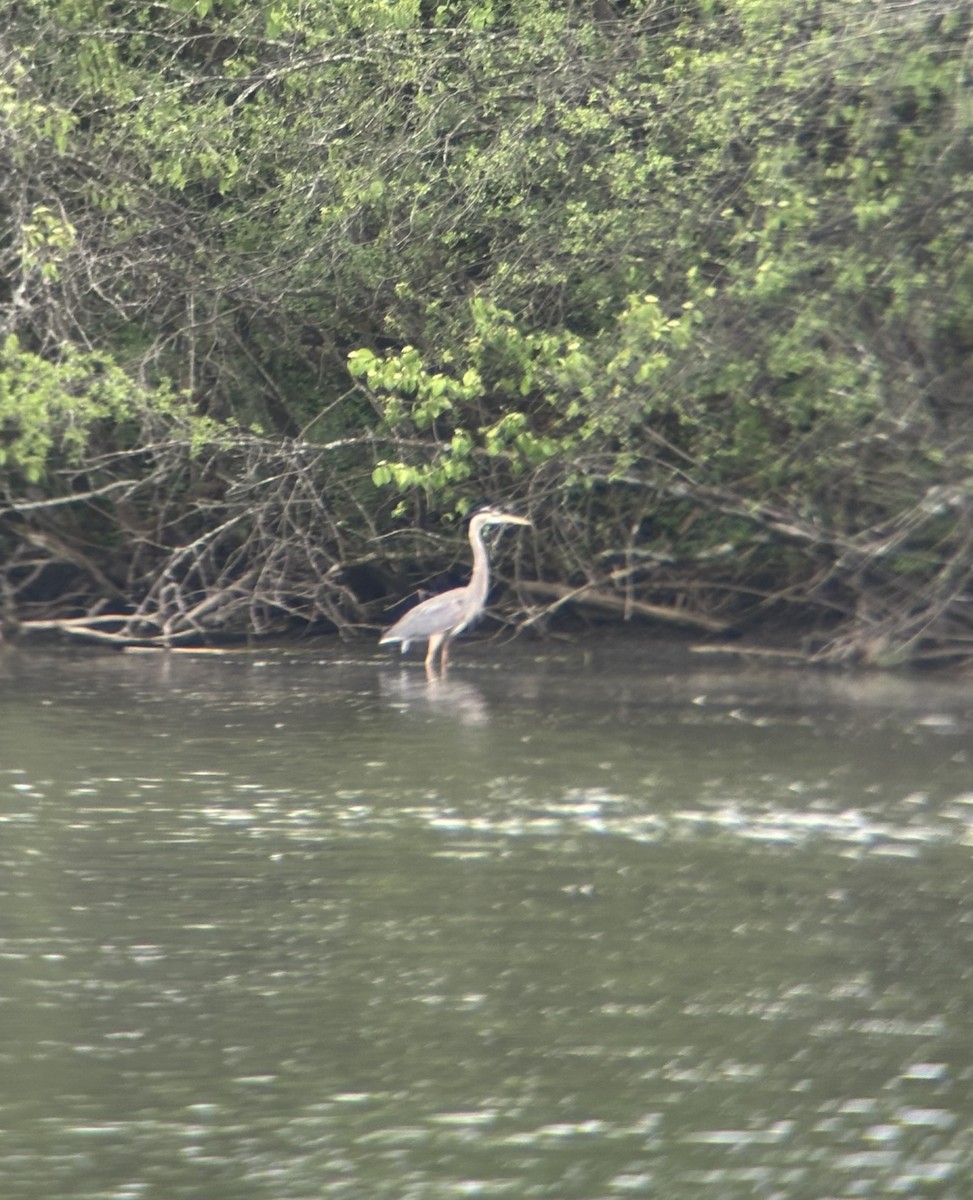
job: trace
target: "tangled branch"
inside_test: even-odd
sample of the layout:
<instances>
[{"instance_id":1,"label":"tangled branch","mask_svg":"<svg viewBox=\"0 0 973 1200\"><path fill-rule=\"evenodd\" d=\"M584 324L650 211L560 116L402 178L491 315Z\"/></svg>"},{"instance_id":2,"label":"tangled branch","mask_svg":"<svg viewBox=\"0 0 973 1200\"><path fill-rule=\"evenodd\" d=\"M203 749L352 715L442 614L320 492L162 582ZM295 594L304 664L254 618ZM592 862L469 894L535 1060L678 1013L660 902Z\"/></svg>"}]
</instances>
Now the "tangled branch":
<instances>
[{"instance_id":1,"label":"tangled branch","mask_svg":"<svg viewBox=\"0 0 973 1200\"><path fill-rule=\"evenodd\" d=\"M196 456L188 443L163 443L126 454L117 452L60 476L61 493L46 500L9 500L0 510L0 536L10 549L0 571L6 621L25 632L55 631L118 645L174 645L228 636L262 635L298 626L345 630L366 620L365 608L349 578L357 572L359 590L372 566L374 525L360 504L353 530L345 516L354 500L356 473L350 467L366 446L350 438L324 445L297 440L273 444L255 437L241 437Z\"/></svg>"}]
</instances>

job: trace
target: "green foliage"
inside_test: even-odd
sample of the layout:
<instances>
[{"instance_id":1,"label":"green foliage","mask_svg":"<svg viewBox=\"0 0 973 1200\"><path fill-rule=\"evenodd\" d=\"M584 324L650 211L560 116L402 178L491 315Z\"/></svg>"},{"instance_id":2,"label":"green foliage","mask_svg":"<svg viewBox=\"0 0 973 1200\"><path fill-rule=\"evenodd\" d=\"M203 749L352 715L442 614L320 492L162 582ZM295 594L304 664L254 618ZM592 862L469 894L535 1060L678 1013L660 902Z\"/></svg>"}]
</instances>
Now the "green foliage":
<instances>
[{"instance_id":1,"label":"green foliage","mask_svg":"<svg viewBox=\"0 0 973 1200\"><path fill-rule=\"evenodd\" d=\"M60 259L69 252L76 238L76 230L70 222L56 214L46 205L40 204L34 206L29 218L21 228L22 240L20 264L23 271L28 272L37 269L44 280L53 281L60 275Z\"/></svg>"},{"instance_id":2,"label":"green foliage","mask_svg":"<svg viewBox=\"0 0 973 1200\"><path fill-rule=\"evenodd\" d=\"M347 501L349 519L393 492L396 502L416 492L448 510L483 495L532 494L554 510L584 501L588 561L629 536L665 536L691 522L699 546L725 537L725 513L687 511L686 489L737 494L820 522L838 536L862 534L919 501L928 486L968 471L973 370L973 112L967 79L973 17L967 7L836 0L801 6L774 0L585 6L542 0L272 0L169 0L151 5L99 0L23 0L10 16L0 94L5 189L0 204L3 324L36 359L37 389L16 385L19 411L5 451L33 473L103 419L125 428L85 350L52 361L51 346L94 347L130 379L170 379L203 410L287 436L378 438L373 477Z\"/></svg>"},{"instance_id":3,"label":"green foliage","mask_svg":"<svg viewBox=\"0 0 973 1200\"><path fill-rule=\"evenodd\" d=\"M557 382L589 372L592 366L577 339L545 334L523 334L511 314L479 299L470 304L471 333L460 355L445 354L439 370L429 370L414 346L381 357L362 348L349 356L349 369L379 404L384 430L394 444L412 432L432 432L431 454L378 462L372 477L376 486L394 485L401 493L420 487L439 504L465 511L469 504L462 485L477 478L477 459L502 461L506 475L512 479L570 450L576 438L577 410L557 413ZM524 410L523 404L534 400L541 405L539 416Z\"/></svg>"},{"instance_id":4,"label":"green foliage","mask_svg":"<svg viewBox=\"0 0 973 1200\"><path fill-rule=\"evenodd\" d=\"M149 391L139 387L104 354L79 351L66 346L55 361L24 350L12 335L0 347L0 473L16 473L32 484L41 481L51 466L59 463L80 464L101 445L138 445L150 430L161 431L165 437L182 436L200 445L219 435L215 423L194 415L184 401L164 387Z\"/></svg>"}]
</instances>

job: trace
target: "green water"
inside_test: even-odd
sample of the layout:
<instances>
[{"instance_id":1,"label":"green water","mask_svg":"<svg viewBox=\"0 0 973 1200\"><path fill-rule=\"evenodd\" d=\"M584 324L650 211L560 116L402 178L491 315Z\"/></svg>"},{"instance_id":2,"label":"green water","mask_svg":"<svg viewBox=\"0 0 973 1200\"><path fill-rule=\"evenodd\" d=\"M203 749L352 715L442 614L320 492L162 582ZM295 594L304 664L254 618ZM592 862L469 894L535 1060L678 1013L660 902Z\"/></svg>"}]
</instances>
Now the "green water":
<instances>
[{"instance_id":1,"label":"green water","mask_svg":"<svg viewBox=\"0 0 973 1200\"><path fill-rule=\"evenodd\" d=\"M966 681L826 676L720 663L632 640L560 646L464 644L447 683L428 685L419 667L364 649L200 657L6 651L0 654L0 1177L3 1200L444 1200L471 1196L553 1200L916 1197L968 1200L973 1178L973 693Z\"/></svg>"}]
</instances>

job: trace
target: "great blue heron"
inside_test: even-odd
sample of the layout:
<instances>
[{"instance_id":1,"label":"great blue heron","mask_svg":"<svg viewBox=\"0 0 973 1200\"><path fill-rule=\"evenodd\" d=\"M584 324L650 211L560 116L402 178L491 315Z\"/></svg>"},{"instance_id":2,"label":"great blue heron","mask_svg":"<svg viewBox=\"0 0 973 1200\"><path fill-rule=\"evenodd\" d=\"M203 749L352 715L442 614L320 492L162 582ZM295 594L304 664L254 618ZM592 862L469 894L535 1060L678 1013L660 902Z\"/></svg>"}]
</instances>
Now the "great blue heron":
<instances>
[{"instance_id":1,"label":"great blue heron","mask_svg":"<svg viewBox=\"0 0 973 1200\"><path fill-rule=\"evenodd\" d=\"M531 525L527 519L492 508L484 508L475 513L469 524L469 538L473 553L473 568L469 583L424 600L411 609L380 637L380 644L400 642L403 654L413 641L427 641L427 651L425 662L427 676L434 678L436 656L439 651L440 674L445 674L450 644L453 638L477 619L484 609L489 589L489 563L481 532L486 526L508 524Z\"/></svg>"}]
</instances>

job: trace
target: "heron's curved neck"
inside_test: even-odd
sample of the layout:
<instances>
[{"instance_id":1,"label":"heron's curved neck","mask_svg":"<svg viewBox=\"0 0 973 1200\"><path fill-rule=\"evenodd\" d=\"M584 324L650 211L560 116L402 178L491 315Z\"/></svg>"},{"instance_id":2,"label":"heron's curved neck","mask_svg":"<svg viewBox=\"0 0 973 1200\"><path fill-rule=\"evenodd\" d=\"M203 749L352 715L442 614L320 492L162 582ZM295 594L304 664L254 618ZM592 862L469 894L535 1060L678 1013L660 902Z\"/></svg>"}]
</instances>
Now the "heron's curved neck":
<instances>
[{"instance_id":1,"label":"heron's curved neck","mask_svg":"<svg viewBox=\"0 0 973 1200\"><path fill-rule=\"evenodd\" d=\"M482 537L482 527L475 520L469 527L469 538L473 555L473 567L469 585L471 595L481 607L485 603L489 588L489 565L488 556Z\"/></svg>"}]
</instances>

